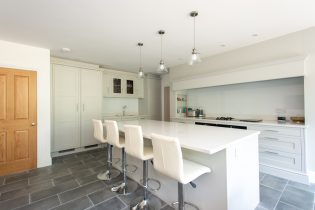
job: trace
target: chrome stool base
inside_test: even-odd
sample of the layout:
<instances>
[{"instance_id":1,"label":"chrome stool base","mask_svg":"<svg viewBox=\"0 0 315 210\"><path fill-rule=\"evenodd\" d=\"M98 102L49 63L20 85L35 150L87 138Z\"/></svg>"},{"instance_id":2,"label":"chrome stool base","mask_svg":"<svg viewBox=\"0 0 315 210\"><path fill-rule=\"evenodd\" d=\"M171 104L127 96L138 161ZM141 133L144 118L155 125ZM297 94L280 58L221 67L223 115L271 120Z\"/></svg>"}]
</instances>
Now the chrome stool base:
<instances>
[{"instance_id":1,"label":"chrome stool base","mask_svg":"<svg viewBox=\"0 0 315 210\"><path fill-rule=\"evenodd\" d=\"M153 196L149 198L145 200L144 201L142 196L141 198L143 199L141 201L135 204L131 203L130 206L130 210L160 210L162 206L160 200ZM138 200L137 198L136 200Z\"/></svg>"},{"instance_id":2,"label":"chrome stool base","mask_svg":"<svg viewBox=\"0 0 315 210\"><path fill-rule=\"evenodd\" d=\"M197 206L192 203L188 202L184 202L184 206L187 206L186 205L190 207L191 208L187 208L185 207L185 210L187 209L188 210L192 209L199 210L199 208ZM172 205L174 208L179 209L175 207L179 206L177 205L180 203L177 201L173 203L172 204Z\"/></svg>"},{"instance_id":3,"label":"chrome stool base","mask_svg":"<svg viewBox=\"0 0 315 210\"><path fill-rule=\"evenodd\" d=\"M104 172L99 173L97 176L98 179L104 181L110 181L115 178L119 176L120 174L120 172L119 171L115 169L111 169L111 171L108 170Z\"/></svg>"},{"instance_id":4,"label":"chrome stool base","mask_svg":"<svg viewBox=\"0 0 315 210\"><path fill-rule=\"evenodd\" d=\"M116 186L113 186L111 189L112 192L116 192L117 194L126 195L131 194L129 193L135 192L138 188L138 184L136 182L129 180L128 180L127 184L124 182Z\"/></svg>"}]
</instances>

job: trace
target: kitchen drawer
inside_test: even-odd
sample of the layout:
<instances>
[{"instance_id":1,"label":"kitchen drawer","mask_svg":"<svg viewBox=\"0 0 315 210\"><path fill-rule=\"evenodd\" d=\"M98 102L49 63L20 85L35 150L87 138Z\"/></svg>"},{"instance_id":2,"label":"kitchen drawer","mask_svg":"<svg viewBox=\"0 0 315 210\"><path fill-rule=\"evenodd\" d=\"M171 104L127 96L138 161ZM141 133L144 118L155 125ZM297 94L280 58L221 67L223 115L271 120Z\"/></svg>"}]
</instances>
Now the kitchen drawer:
<instances>
[{"instance_id":1,"label":"kitchen drawer","mask_svg":"<svg viewBox=\"0 0 315 210\"><path fill-rule=\"evenodd\" d=\"M283 152L269 149L268 148L260 147L259 150L259 158L260 164L264 164L267 165L281 168L286 169L300 171L302 170L302 165L301 154L296 154Z\"/></svg>"},{"instance_id":2,"label":"kitchen drawer","mask_svg":"<svg viewBox=\"0 0 315 210\"><path fill-rule=\"evenodd\" d=\"M259 146L275 150L285 152L301 154L301 140L298 138L294 138L282 136L279 136L271 137L267 135L260 135L259 138Z\"/></svg>"},{"instance_id":3,"label":"kitchen drawer","mask_svg":"<svg viewBox=\"0 0 315 210\"><path fill-rule=\"evenodd\" d=\"M298 128L290 127L270 126L248 126L248 130L254 130L261 131L261 135L282 135L298 137L302 137L302 129Z\"/></svg>"}]
</instances>

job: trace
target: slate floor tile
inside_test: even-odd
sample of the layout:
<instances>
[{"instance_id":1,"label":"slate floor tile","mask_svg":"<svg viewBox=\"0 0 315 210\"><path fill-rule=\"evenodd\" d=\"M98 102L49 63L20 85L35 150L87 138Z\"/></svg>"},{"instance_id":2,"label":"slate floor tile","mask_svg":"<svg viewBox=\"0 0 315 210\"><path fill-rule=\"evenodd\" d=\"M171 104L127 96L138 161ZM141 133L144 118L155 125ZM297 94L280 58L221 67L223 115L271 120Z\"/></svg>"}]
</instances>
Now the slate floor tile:
<instances>
[{"instance_id":1,"label":"slate floor tile","mask_svg":"<svg viewBox=\"0 0 315 210\"><path fill-rule=\"evenodd\" d=\"M67 191L63 193L59 194L59 197L62 203L64 203L71 200L81 197L94 192L105 187L105 186L102 181L98 181L91 183L74 189L69 191Z\"/></svg>"},{"instance_id":2,"label":"slate floor tile","mask_svg":"<svg viewBox=\"0 0 315 210\"><path fill-rule=\"evenodd\" d=\"M92 206L92 204L90 200L85 196L80 198L69 202L55 208L53 209L56 210L83 210L88 208Z\"/></svg>"},{"instance_id":3,"label":"slate floor tile","mask_svg":"<svg viewBox=\"0 0 315 210\"><path fill-rule=\"evenodd\" d=\"M53 179L55 178L64 176L69 174L71 173L67 170L63 170L63 171L57 173L53 173L49 174L41 175L29 178L30 185L31 184L32 184L44 181L44 180L48 180Z\"/></svg>"},{"instance_id":4,"label":"slate floor tile","mask_svg":"<svg viewBox=\"0 0 315 210\"><path fill-rule=\"evenodd\" d=\"M54 187L52 187L48 189L46 189L32 193L31 193L30 197L32 202L55 195L62 192L73 189L79 186L79 185L75 180L71 180L67 182L65 182L63 183Z\"/></svg>"},{"instance_id":5,"label":"slate floor tile","mask_svg":"<svg viewBox=\"0 0 315 210\"><path fill-rule=\"evenodd\" d=\"M18 181L26 179L28 179L28 178L30 174L27 172L24 172L14 175L9 176L5 178L5 184L7 184Z\"/></svg>"},{"instance_id":6,"label":"slate floor tile","mask_svg":"<svg viewBox=\"0 0 315 210\"><path fill-rule=\"evenodd\" d=\"M52 208L58 206L60 203L57 196L53 196L30 204L16 209L20 210L44 210Z\"/></svg>"},{"instance_id":7,"label":"slate floor tile","mask_svg":"<svg viewBox=\"0 0 315 210\"><path fill-rule=\"evenodd\" d=\"M281 192L268 187L267 187L260 185L260 203L259 205L264 208L269 209L273 209L276 205L281 195Z\"/></svg>"},{"instance_id":8,"label":"slate floor tile","mask_svg":"<svg viewBox=\"0 0 315 210\"><path fill-rule=\"evenodd\" d=\"M92 208L94 210L121 210L127 207L126 204L125 204L120 200L116 197L113 198L108 200L97 205Z\"/></svg>"},{"instance_id":9,"label":"slate floor tile","mask_svg":"<svg viewBox=\"0 0 315 210\"><path fill-rule=\"evenodd\" d=\"M97 175L95 172L94 174L93 174L89 176L81 177L75 179L81 184L79 185L84 185L98 180Z\"/></svg>"},{"instance_id":10,"label":"slate floor tile","mask_svg":"<svg viewBox=\"0 0 315 210\"><path fill-rule=\"evenodd\" d=\"M19 181L8 184L0 186L0 193L2 193L18 189L20 189L27 186L28 184L28 180L22 180L20 181Z\"/></svg>"},{"instance_id":11,"label":"slate floor tile","mask_svg":"<svg viewBox=\"0 0 315 210\"><path fill-rule=\"evenodd\" d=\"M279 202L276 207L275 210L301 210L301 209L285 203L281 202Z\"/></svg>"},{"instance_id":12,"label":"slate floor tile","mask_svg":"<svg viewBox=\"0 0 315 210\"><path fill-rule=\"evenodd\" d=\"M283 191L283 190L286 185L288 181L285 179L270 175L265 175L262 181L261 182L262 185L272 188L279 191Z\"/></svg>"},{"instance_id":13,"label":"slate floor tile","mask_svg":"<svg viewBox=\"0 0 315 210\"><path fill-rule=\"evenodd\" d=\"M104 189L100 190L89 195L88 197L90 198L94 205L95 205L115 196L116 196L116 194L112 192L108 189Z\"/></svg>"},{"instance_id":14,"label":"slate floor tile","mask_svg":"<svg viewBox=\"0 0 315 210\"><path fill-rule=\"evenodd\" d=\"M29 202L29 197L30 196L27 195L17 198L4 201L0 202L0 210L8 210L23 206L28 204Z\"/></svg>"},{"instance_id":15,"label":"slate floor tile","mask_svg":"<svg viewBox=\"0 0 315 210\"><path fill-rule=\"evenodd\" d=\"M259 172L259 180L262 181L266 174L261 172Z\"/></svg>"},{"instance_id":16,"label":"slate floor tile","mask_svg":"<svg viewBox=\"0 0 315 210\"><path fill-rule=\"evenodd\" d=\"M0 177L0 186L4 184L5 177L4 179L4 177Z\"/></svg>"},{"instance_id":17,"label":"slate floor tile","mask_svg":"<svg viewBox=\"0 0 315 210\"><path fill-rule=\"evenodd\" d=\"M96 174L90 170L86 169L87 170L78 171L78 172L67 175L53 179L53 180L55 184L56 185L72 180L76 178L82 178L86 176L91 176L89 175Z\"/></svg>"},{"instance_id":18,"label":"slate floor tile","mask_svg":"<svg viewBox=\"0 0 315 210\"><path fill-rule=\"evenodd\" d=\"M315 193L315 184L308 185L292 181L289 181L288 184L289 185L299 189L314 193Z\"/></svg>"},{"instance_id":19,"label":"slate floor tile","mask_svg":"<svg viewBox=\"0 0 315 210\"><path fill-rule=\"evenodd\" d=\"M164 207L160 210L176 210L174 208L168 205Z\"/></svg>"},{"instance_id":20,"label":"slate floor tile","mask_svg":"<svg viewBox=\"0 0 315 210\"><path fill-rule=\"evenodd\" d=\"M44 182L32 185L29 185L23 188L14 190L7 192L1 194L0 200L6 200L23 196L23 195L27 195L30 193L31 193L45 189L53 187L52 181L50 180Z\"/></svg>"},{"instance_id":21,"label":"slate floor tile","mask_svg":"<svg viewBox=\"0 0 315 210\"><path fill-rule=\"evenodd\" d=\"M257 210L269 210L265 208L260 205L259 205L254 209Z\"/></svg>"},{"instance_id":22,"label":"slate floor tile","mask_svg":"<svg viewBox=\"0 0 315 210\"><path fill-rule=\"evenodd\" d=\"M289 204L302 209L305 210L313 210L314 200L314 194L303 190L301 190L291 186L288 186L284 191L282 196L280 200L281 202Z\"/></svg>"}]
</instances>

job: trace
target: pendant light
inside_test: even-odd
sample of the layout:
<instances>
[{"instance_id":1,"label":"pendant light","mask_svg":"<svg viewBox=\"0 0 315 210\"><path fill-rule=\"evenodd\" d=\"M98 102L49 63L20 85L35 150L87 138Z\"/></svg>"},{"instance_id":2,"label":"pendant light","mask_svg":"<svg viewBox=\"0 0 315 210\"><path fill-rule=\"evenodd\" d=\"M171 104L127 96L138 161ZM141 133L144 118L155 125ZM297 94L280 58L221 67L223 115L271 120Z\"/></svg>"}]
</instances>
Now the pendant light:
<instances>
[{"instance_id":1,"label":"pendant light","mask_svg":"<svg viewBox=\"0 0 315 210\"><path fill-rule=\"evenodd\" d=\"M144 74L142 64L142 53L141 48L143 45L144 44L139 42L138 44L139 48L140 56L139 55L140 59L140 64L139 62L140 65L138 75L140 78L143 78Z\"/></svg>"},{"instance_id":2,"label":"pendant light","mask_svg":"<svg viewBox=\"0 0 315 210\"><path fill-rule=\"evenodd\" d=\"M198 12L196 11L192 11L190 14L190 15L193 19L194 20L193 27L194 25L193 31L194 29L193 34L193 45L192 54L190 58L189 65L192 65L196 63L197 62L201 62L200 53L199 54L195 47L195 19L197 15L198 17Z\"/></svg>"},{"instance_id":3,"label":"pendant light","mask_svg":"<svg viewBox=\"0 0 315 210\"><path fill-rule=\"evenodd\" d=\"M160 62L158 67L157 72L162 73L167 73L168 71L165 65L163 58L163 36L165 33L165 31L161 30L159 30L158 33L160 35L161 39L161 57Z\"/></svg>"}]
</instances>

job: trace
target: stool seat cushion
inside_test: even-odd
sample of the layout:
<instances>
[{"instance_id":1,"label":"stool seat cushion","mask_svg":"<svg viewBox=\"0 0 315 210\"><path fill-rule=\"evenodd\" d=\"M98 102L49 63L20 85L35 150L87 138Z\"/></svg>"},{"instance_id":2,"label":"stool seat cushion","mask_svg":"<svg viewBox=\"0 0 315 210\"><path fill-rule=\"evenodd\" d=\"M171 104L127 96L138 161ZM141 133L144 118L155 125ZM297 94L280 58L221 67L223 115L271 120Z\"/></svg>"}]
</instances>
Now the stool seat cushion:
<instances>
[{"instance_id":1,"label":"stool seat cushion","mask_svg":"<svg viewBox=\"0 0 315 210\"><path fill-rule=\"evenodd\" d=\"M143 160L148 160L153 159L153 147L151 146L144 146L143 151Z\"/></svg>"},{"instance_id":2,"label":"stool seat cushion","mask_svg":"<svg viewBox=\"0 0 315 210\"><path fill-rule=\"evenodd\" d=\"M182 180L177 180L183 184L186 184L194 180L200 176L206 173L210 173L211 171L211 169L210 168L194 162L189 160L183 159L183 173L181 179Z\"/></svg>"}]
</instances>

